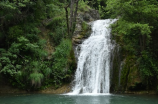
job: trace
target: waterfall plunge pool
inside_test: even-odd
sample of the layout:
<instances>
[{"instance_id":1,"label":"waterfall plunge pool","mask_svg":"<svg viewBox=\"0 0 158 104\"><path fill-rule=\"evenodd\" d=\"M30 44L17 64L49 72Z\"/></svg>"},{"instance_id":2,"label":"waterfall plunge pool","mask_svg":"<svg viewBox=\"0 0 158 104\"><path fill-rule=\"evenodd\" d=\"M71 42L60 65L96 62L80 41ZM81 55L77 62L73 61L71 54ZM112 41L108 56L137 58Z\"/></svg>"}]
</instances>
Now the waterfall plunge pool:
<instances>
[{"instance_id":1,"label":"waterfall plunge pool","mask_svg":"<svg viewBox=\"0 0 158 104\"><path fill-rule=\"evenodd\" d=\"M63 95L45 94L14 94L6 95L2 94L4 95L0 95L0 104L158 104L158 96L154 95L117 95L113 94L105 95Z\"/></svg>"}]
</instances>

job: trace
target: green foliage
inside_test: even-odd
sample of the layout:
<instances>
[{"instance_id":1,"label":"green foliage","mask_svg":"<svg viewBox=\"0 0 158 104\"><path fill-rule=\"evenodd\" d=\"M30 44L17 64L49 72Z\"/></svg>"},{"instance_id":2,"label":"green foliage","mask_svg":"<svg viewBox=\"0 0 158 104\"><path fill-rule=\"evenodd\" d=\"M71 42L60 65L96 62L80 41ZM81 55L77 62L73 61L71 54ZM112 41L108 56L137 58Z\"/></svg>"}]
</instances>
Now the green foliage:
<instances>
[{"instance_id":1,"label":"green foliage","mask_svg":"<svg viewBox=\"0 0 158 104\"><path fill-rule=\"evenodd\" d=\"M146 89L149 90L149 89L153 89L157 90L156 85L157 87L156 81L157 83L158 73L158 64L156 59L154 59L156 58L152 56L151 52L147 51L144 51L140 54L142 54L140 58L138 58L139 68L140 73L143 80L142 82L146 85Z\"/></svg>"},{"instance_id":2,"label":"green foliage","mask_svg":"<svg viewBox=\"0 0 158 104\"><path fill-rule=\"evenodd\" d=\"M41 81L43 78L43 74L47 76L47 75L51 73L49 68L46 67L46 68L45 71L46 69L45 73L41 73L42 71L42 69L40 68L45 68L40 66L44 64L42 61L41 61L43 57L47 56L46 52L43 52L45 51L40 48L43 48L39 46L35 43L30 43L30 42L27 38L23 37L19 37L17 40L17 43L12 43L10 49L9 47L8 51L1 49L1 57L0 62L2 66L2 70L0 72L6 75L8 75L12 77L18 84L22 83L22 85L25 85L23 82L24 80L28 81L29 79L31 83L32 81L32 85L40 85ZM22 80L18 78L20 78L23 77L21 78L28 77ZM29 57L33 57L34 58L32 62L32 59ZM26 76L30 74L30 77L29 77ZM14 85L18 85L15 83L14 81ZM22 77L17 77L17 76L21 76ZM39 59L41 59L40 60L36 60ZM27 82L26 84L28 84ZM21 87L20 85L19 87ZM22 86L24 87L26 86ZM28 64L30 65L27 65ZM47 71L48 70L50 71Z\"/></svg>"},{"instance_id":3,"label":"green foliage","mask_svg":"<svg viewBox=\"0 0 158 104\"><path fill-rule=\"evenodd\" d=\"M82 26L83 31L87 30L88 29L88 25L84 22L83 21Z\"/></svg>"},{"instance_id":4,"label":"green foliage","mask_svg":"<svg viewBox=\"0 0 158 104\"><path fill-rule=\"evenodd\" d=\"M0 50L1 56L0 61L2 69L0 71L1 72L5 74L9 74L9 75L13 76L19 72L16 71L16 67L17 65L17 69L18 67L19 69L18 64L15 64L16 58L17 60L17 55L10 52L5 51L7 50L1 49Z\"/></svg>"},{"instance_id":5,"label":"green foliage","mask_svg":"<svg viewBox=\"0 0 158 104\"><path fill-rule=\"evenodd\" d=\"M12 26L14 27L10 27L9 30L8 34L9 34L8 38L11 39L15 40L15 39L23 34L23 31L20 26Z\"/></svg>"},{"instance_id":6,"label":"green foliage","mask_svg":"<svg viewBox=\"0 0 158 104\"><path fill-rule=\"evenodd\" d=\"M42 64L38 61L35 61L31 62L29 66L27 66L30 72L31 72L29 76L29 78L31 81L32 85L36 85L34 86L39 85L40 85L42 80L44 76L40 71L41 71L41 65L39 64Z\"/></svg>"},{"instance_id":7,"label":"green foliage","mask_svg":"<svg viewBox=\"0 0 158 104\"><path fill-rule=\"evenodd\" d=\"M91 29L89 25L85 22L82 22L81 27L82 25L82 32L80 33L81 37L79 38L88 37L90 35Z\"/></svg>"},{"instance_id":8,"label":"green foliage","mask_svg":"<svg viewBox=\"0 0 158 104\"><path fill-rule=\"evenodd\" d=\"M35 89L51 85L55 83L57 85L63 81L63 80L71 75L72 66L69 65L74 62L71 62L70 53L72 47L71 45L71 41L66 39L67 35L66 30L67 29L66 22L65 12L64 8L67 3L63 2L59 2L59 0L5 0L1 0L0 3L0 61L0 73L5 75L6 78L10 81L13 86L24 89ZM51 38L49 43L53 42L53 45L57 46L55 53L53 53L53 57L48 59L48 54L46 51L46 40L43 39L43 33L47 37L46 35Z\"/></svg>"},{"instance_id":9,"label":"green foliage","mask_svg":"<svg viewBox=\"0 0 158 104\"><path fill-rule=\"evenodd\" d=\"M156 60L150 55L148 51L143 51L142 53L142 57L139 58L138 61L140 64L140 70L142 74L142 75L144 78L145 79L152 78L150 77L157 76L158 75L158 71L157 64Z\"/></svg>"},{"instance_id":10,"label":"green foliage","mask_svg":"<svg viewBox=\"0 0 158 104\"><path fill-rule=\"evenodd\" d=\"M22 2L26 5L23 5L22 3L17 6L15 2L8 3L8 5L13 4L12 6L18 7L15 9L24 10L19 14L18 13L20 12L10 12L13 13L8 15L13 15L13 18L8 19L5 14L4 17L6 20L2 19L2 23L5 23L5 25L1 24L0 30L1 28L3 31L3 35L5 35L6 42L4 43L7 48L5 50L2 46L1 48L0 57L1 68L0 72L4 74L9 79L10 77L10 81L12 85L20 88L31 88L33 85L35 88L40 86L41 82L51 73L48 63L44 66L43 64L47 63L43 60L46 56L47 58L47 53L44 49L45 40L39 39L38 33L39 35L40 31L37 26L39 23L35 22L42 18L34 18L32 19L36 21L28 20L18 19L20 14L25 15L26 19L27 19L27 16L29 17L29 14L27 15L25 13L25 11L23 8L29 6L29 8L33 8L30 6L32 6L31 2L27 1ZM20 20L17 22L12 20L16 19L15 18ZM3 8L4 11L1 12L3 12L7 10L6 8ZM14 16L14 13L17 13L17 16ZM10 23L11 19L13 24ZM31 12L29 10L29 9L27 11ZM6 28L5 30L2 28ZM45 70L43 69L41 68L45 68ZM26 3L30 2L29 3L29 4ZM27 21L27 23L24 22ZM7 30L8 27L8 32Z\"/></svg>"},{"instance_id":11,"label":"green foliage","mask_svg":"<svg viewBox=\"0 0 158 104\"><path fill-rule=\"evenodd\" d=\"M150 37L152 26L147 25L149 24L133 23L129 22L122 19L119 19L117 23L113 25L113 29L114 28L112 32L113 32L113 35L117 38L119 38L119 41L122 46L127 50L131 52L137 54L135 53L139 53L138 52L141 47L139 38L143 36L144 36L146 40L145 41L147 42L143 43L147 46L149 43L151 39L151 35Z\"/></svg>"},{"instance_id":12,"label":"green foliage","mask_svg":"<svg viewBox=\"0 0 158 104\"><path fill-rule=\"evenodd\" d=\"M85 7L82 6L83 5L82 1L83 3L85 1L86 5L91 6L88 8L94 8L94 9L99 11L100 17L103 19L109 18L111 14L110 15L106 9L106 5L107 7L106 2L107 0L80 0L81 2L81 4L80 4L82 8L83 8L82 11L84 11Z\"/></svg>"},{"instance_id":13,"label":"green foliage","mask_svg":"<svg viewBox=\"0 0 158 104\"><path fill-rule=\"evenodd\" d=\"M132 55L136 56L136 63L139 67L140 72L143 79L147 86L152 85L151 83L154 83L153 78L154 80L157 76L158 69L157 58L157 54L154 48L152 47L153 43L155 37L155 33L157 33L158 23L157 19L158 17L157 10L158 12L158 2L154 0L137 0L139 1L131 0L107 0L107 8L106 8L110 14L114 14L110 17L119 18L119 20L111 27L113 28L112 33L117 42L125 49L128 54L132 54Z\"/></svg>"},{"instance_id":14,"label":"green foliage","mask_svg":"<svg viewBox=\"0 0 158 104\"><path fill-rule=\"evenodd\" d=\"M43 78L44 77L43 74L35 72L36 73L31 73L30 76L31 82L32 80L32 85L33 85L36 84L34 85L39 84L40 86L41 82L41 81Z\"/></svg>"},{"instance_id":15,"label":"green foliage","mask_svg":"<svg viewBox=\"0 0 158 104\"><path fill-rule=\"evenodd\" d=\"M62 39L63 38L64 38L66 34L66 30L65 27L62 27L66 25L63 25L59 26L61 25L57 26L54 30L54 32L49 33L50 37L52 38L53 42L55 45L55 46L59 45Z\"/></svg>"},{"instance_id":16,"label":"green foliage","mask_svg":"<svg viewBox=\"0 0 158 104\"><path fill-rule=\"evenodd\" d=\"M66 73L70 70L70 67L68 62L68 58L69 58L72 47L71 41L66 39L63 39L60 44L60 45L56 47L56 50L54 54L53 53L54 60L52 68L53 68L53 72L52 72L54 80L54 82L57 86L58 84L60 85L62 80L66 77Z\"/></svg>"},{"instance_id":17,"label":"green foliage","mask_svg":"<svg viewBox=\"0 0 158 104\"><path fill-rule=\"evenodd\" d=\"M79 5L78 9L79 7L79 12L85 12L89 10L90 8L90 6L88 6L88 1L84 2L83 0L79 0Z\"/></svg>"},{"instance_id":18,"label":"green foliage","mask_svg":"<svg viewBox=\"0 0 158 104\"><path fill-rule=\"evenodd\" d=\"M122 68L121 75L121 82L122 88L120 89L125 90L128 88L132 86L133 87L134 87L133 84L134 82L134 84L138 82L138 84L140 79L139 78L139 73L138 75L139 69L138 71L139 68L136 63L136 56L132 55L127 55L125 61L124 59L124 64Z\"/></svg>"},{"instance_id":19,"label":"green foliage","mask_svg":"<svg viewBox=\"0 0 158 104\"><path fill-rule=\"evenodd\" d=\"M108 0L107 3L107 10L115 15L113 16L120 16L118 21L117 23L113 25L113 31L112 31L115 36L121 44L126 50L130 51L135 54L139 54L144 50L146 50L150 43L152 38L152 32L154 31L155 27L158 22L156 19L158 16L156 13L158 9L158 7L156 1L153 5L153 1L149 1L141 0L137 1L127 0L126 1L122 0L119 1L115 0ZM151 19L152 17L152 21Z\"/></svg>"},{"instance_id":20,"label":"green foliage","mask_svg":"<svg viewBox=\"0 0 158 104\"><path fill-rule=\"evenodd\" d=\"M51 30L52 30L49 34L52 39L52 40L55 45L55 46L59 45L62 39L62 38L67 37L66 28L66 22L65 13L64 9L57 6L54 6L54 4L52 4L48 6L53 6L53 10L52 11L53 15L52 16L50 20L49 18L49 20L45 22L46 27Z\"/></svg>"}]
</instances>

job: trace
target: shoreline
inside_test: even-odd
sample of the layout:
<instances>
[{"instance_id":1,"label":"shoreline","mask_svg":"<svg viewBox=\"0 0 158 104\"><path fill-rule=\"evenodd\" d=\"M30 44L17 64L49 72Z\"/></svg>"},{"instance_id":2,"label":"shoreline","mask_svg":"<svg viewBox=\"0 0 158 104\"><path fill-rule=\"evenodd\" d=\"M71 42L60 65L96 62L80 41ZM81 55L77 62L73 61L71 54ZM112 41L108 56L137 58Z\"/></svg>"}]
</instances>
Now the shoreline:
<instances>
[{"instance_id":1,"label":"shoreline","mask_svg":"<svg viewBox=\"0 0 158 104\"><path fill-rule=\"evenodd\" d=\"M36 93L51 94L60 94L67 93L71 91L71 88L69 84L65 84L59 88L55 89L53 86L49 87L46 89L41 90L37 91L28 91L15 88L8 86L4 85L6 86L0 86L0 94L27 94Z\"/></svg>"},{"instance_id":2,"label":"shoreline","mask_svg":"<svg viewBox=\"0 0 158 104\"><path fill-rule=\"evenodd\" d=\"M0 95L5 94L37 94L35 93L39 94L37 93L42 94L62 94L70 92L71 90L70 84L65 84L63 85L59 88L56 89L52 86L51 86L46 89L41 90L37 91L28 91L15 88L14 88L10 86L4 85L6 86L0 86ZM158 93L156 91L152 90L148 91L143 91L144 90L140 91L126 91L122 92L122 91L111 92L111 94L129 94L133 95L131 94L136 95L157 95Z\"/></svg>"}]
</instances>

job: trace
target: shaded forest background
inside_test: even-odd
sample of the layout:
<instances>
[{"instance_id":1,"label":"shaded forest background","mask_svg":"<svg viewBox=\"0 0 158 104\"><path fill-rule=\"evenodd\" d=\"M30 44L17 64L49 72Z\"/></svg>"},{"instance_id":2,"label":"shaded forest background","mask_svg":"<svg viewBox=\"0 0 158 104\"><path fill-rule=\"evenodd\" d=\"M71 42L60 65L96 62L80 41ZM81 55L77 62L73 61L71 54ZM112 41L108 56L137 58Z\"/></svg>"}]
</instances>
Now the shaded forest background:
<instances>
[{"instance_id":1,"label":"shaded forest background","mask_svg":"<svg viewBox=\"0 0 158 104\"><path fill-rule=\"evenodd\" d=\"M158 90L157 84L158 78L158 45L157 41L158 37L158 0L91 0L1 0L0 3L0 72L0 76L9 82L11 86L13 86L22 89L29 89L33 90L40 89L44 89L52 85L58 88L64 83L70 83L76 68L76 65L71 40L75 27L77 12L81 12L85 10L89 7L98 10L102 19L111 18L118 18L118 22L112 25L113 30L112 31L113 37L116 41L122 48L122 54L127 58L126 62L130 63L127 68L136 66L139 73L141 77L142 81L141 83L145 86L143 90L155 89L153 90ZM127 82L126 81L121 83L123 83L125 88ZM126 70L122 73L129 73L129 70Z\"/></svg>"}]
</instances>

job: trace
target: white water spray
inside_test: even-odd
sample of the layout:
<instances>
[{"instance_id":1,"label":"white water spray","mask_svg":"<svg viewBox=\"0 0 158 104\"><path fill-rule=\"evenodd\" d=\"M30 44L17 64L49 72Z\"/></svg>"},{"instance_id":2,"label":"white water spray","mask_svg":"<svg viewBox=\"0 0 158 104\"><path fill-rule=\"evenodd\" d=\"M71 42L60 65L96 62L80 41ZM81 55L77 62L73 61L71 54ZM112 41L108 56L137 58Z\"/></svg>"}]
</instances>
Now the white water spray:
<instances>
[{"instance_id":1,"label":"white water spray","mask_svg":"<svg viewBox=\"0 0 158 104\"><path fill-rule=\"evenodd\" d=\"M90 37L81 44L81 48L80 53L78 59L78 64L75 76L75 85L72 90L72 94L89 93L95 94L102 93L109 93L110 79L110 59L111 51L114 47L114 46L111 42L111 37L110 35L111 29L109 28L110 24L114 23L117 20L115 19L108 19L106 20L98 20L93 22L92 29L92 33Z\"/></svg>"}]
</instances>

